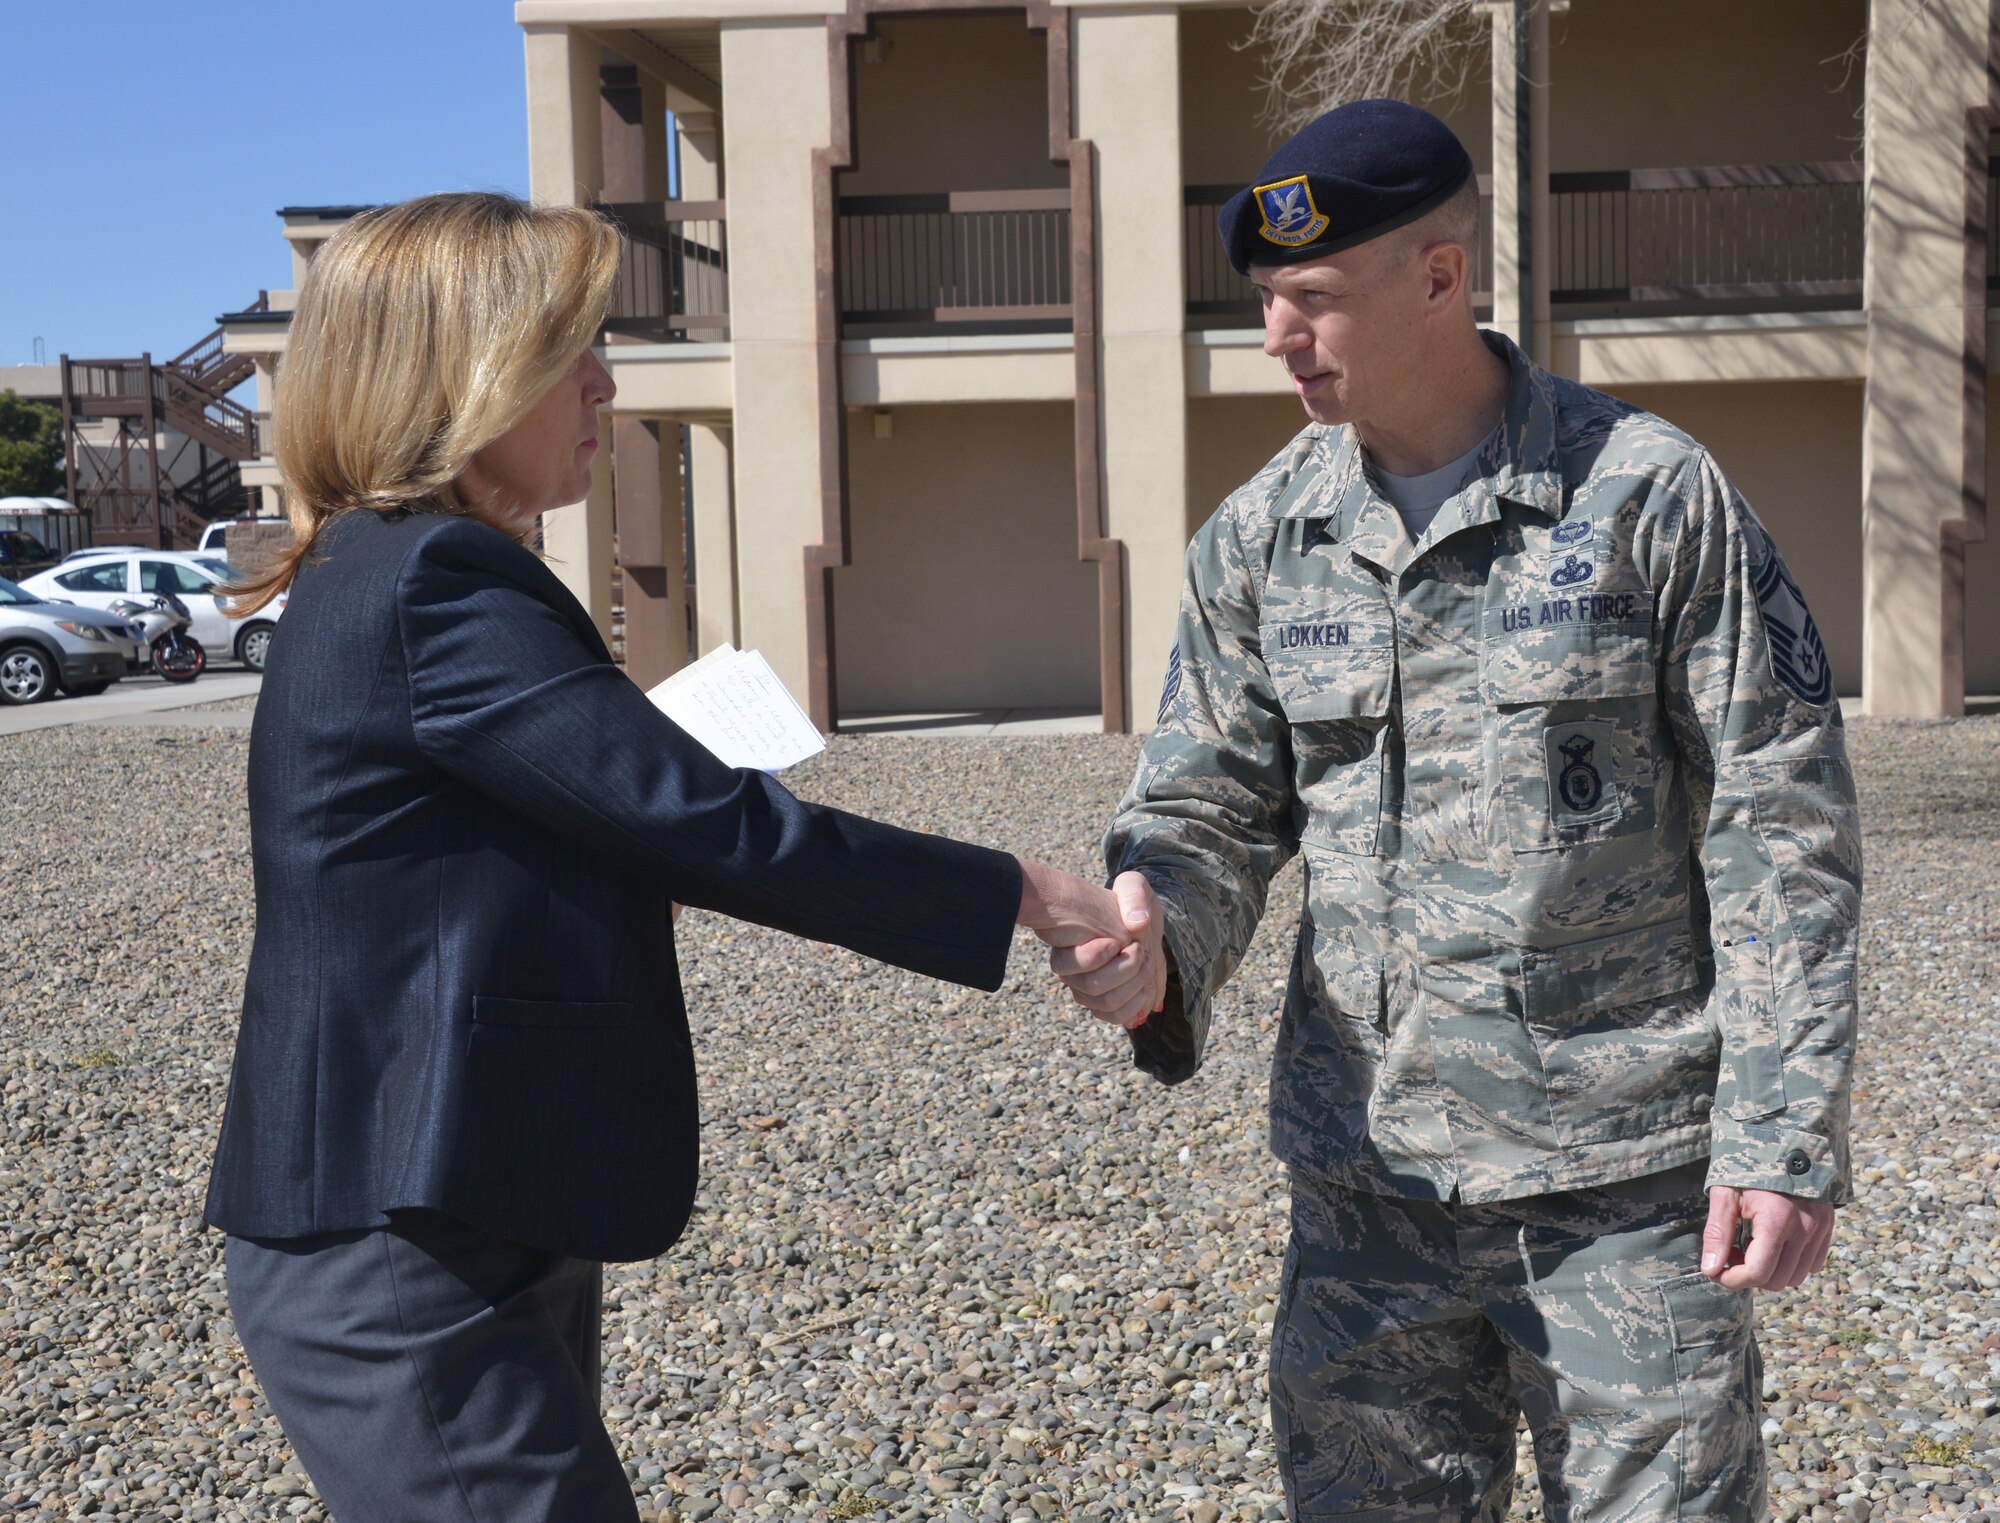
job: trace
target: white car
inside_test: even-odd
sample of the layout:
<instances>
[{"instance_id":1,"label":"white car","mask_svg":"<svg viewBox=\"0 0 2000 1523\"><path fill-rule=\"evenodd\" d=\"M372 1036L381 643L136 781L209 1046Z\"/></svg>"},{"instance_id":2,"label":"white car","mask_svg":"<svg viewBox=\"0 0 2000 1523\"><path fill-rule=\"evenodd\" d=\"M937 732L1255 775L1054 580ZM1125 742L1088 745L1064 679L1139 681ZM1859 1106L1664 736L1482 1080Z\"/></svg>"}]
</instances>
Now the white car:
<instances>
[{"instance_id":1,"label":"white car","mask_svg":"<svg viewBox=\"0 0 2000 1523\"><path fill-rule=\"evenodd\" d=\"M228 583L238 578L232 567L215 556L166 551L114 548L79 557L23 580L19 585L39 596L103 610L119 598L141 598L167 590L179 596L192 616L191 632L213 659L232 656L254 671L262 671L271 635L287 601L283 594L248 617L232 617L222 604Z\"/></svg>"}]
</instances>

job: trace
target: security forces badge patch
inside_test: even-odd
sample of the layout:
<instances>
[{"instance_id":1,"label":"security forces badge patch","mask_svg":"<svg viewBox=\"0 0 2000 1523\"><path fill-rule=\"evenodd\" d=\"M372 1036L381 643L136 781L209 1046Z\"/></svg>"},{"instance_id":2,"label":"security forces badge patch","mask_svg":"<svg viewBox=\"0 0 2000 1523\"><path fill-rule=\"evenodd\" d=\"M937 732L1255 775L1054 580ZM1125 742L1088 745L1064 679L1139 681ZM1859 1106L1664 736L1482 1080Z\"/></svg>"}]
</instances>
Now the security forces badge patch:
<instances>
[{"instance_id":1,"label":"security forces badge patch","mask_svg":"<svg viewBox=\"0 0 2000 1523\"><path fill-rule=\"evenodd\" d=\"M1744 525L1752 587L1765 631L1772 677L1802 702L1819 708L1831 703L1834 696L1830 667L1819 632L1800 591L1781 558L1770 535L1753 514L1745 512Z\"/></svg>"},{"instance_id":2,"label":"security forces badge patch","mask_svg":"<svg viewBox=\"0 0 2000 1523\"><path fill-rule=\"evenodd\" d=\"M1313 200L1308 175L1300 175L1254 188L1262 219L1260 234L1267 242L1287 248L1301 247L1317 240L1329 225L1329 218L1319 212Z\"/></svg>"},{"instance_id":3,"label":"security forces badge patch","mask_svg":"<svg viewBox=\"0 0 2000 1523\"><path fill-rule=\"evenodd\" d=\"M1610 784L1613 726L1606 722L1584 721L1550 727L1544 734L1552 822L1559 826L1585 824L1617 816L1620 798Z\"/></svg>"}]
</instances>

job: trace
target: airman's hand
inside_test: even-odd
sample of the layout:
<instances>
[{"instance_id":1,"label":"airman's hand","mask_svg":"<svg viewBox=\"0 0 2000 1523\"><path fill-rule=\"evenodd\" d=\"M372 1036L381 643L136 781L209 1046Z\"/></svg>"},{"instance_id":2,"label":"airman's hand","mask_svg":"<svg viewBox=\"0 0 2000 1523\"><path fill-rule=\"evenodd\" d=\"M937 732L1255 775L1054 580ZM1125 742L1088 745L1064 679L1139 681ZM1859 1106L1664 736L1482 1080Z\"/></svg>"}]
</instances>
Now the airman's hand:
<instances>
[{"instance_id":1,"label":"airman's hand","mask_svg":"<svg viewBox=\"0 0 2000 1523\"><path fill-rule=\"evenodd\" d=\"M1120 874L1109 891L1118 908L1121 934L1053 947L1050 958L1051 971L1069 988L1073 998L1100 1018L1127 1029L1135 1028L1163 1006L1168 968L1164 942L1164 915L1148 880L1137 871Z\"/></svg>"},{"instance_id":2,"label":"airman's hand","mask_svg":"<svg viewBox=\"0 0 2000 1523\"><path fill-rule=\"evenodd\" d=\"M1798 1286L1824 1265L1835 1224L1835 1207L1827 1202L1808 1200L1772 1191L1718 1187L1710 1189L1710 1209L1703 1237L1701 1268L1704 1274L1730 1289L1780 1289ZM1740 1250L1735 1246L1738 1222L1750 1223L1749 1244Z\"/></svg>"}]
</instances>

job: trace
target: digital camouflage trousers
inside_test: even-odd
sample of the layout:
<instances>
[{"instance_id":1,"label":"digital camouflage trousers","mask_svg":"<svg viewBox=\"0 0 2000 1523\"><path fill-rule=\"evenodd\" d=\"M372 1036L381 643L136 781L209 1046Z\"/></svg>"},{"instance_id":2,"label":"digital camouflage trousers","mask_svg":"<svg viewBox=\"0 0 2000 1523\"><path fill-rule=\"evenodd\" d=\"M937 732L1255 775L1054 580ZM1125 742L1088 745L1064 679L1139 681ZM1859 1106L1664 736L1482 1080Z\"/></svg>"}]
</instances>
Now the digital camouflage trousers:
<instances>
[{"instance_id":1,"label":"digital camouflage trousers","mask_svg":"<svg viewBox=\"0 0 2000 1523\"><path fill-rule=\"evenodd\" d=\"M1270 1359L1273 1428L1293 1523L1504 1519L1514 1490L1516 1425L1524 1413L1533 1439L1546 1523L1652 1523L1699 1517L1743 1523L1765 1515L1766 1472L1760 1432L1760 1370L1751 1293L1724 1290L1697 1271L1706 1204L1701 1164L1604 1187L1480 1205L1410 1200L1353 1191L1293 1170L1292 1229Z\"/></svg>"}]
</instances>

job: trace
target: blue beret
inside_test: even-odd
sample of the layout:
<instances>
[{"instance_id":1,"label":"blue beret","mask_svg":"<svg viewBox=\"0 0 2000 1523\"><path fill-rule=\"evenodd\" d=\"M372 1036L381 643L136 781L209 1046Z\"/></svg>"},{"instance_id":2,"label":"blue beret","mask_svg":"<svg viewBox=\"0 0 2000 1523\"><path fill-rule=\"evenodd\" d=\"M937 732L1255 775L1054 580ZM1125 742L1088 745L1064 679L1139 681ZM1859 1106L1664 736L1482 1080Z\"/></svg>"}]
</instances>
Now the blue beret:
<instances>
[{"instance_id":1,"label":"blue beret","mask_svg":"<svg viewBox=\"0 0 2000 1523\"><path fill-rule=\"evenodd\" d=\"M1474 173L1474 165L1462 144L1440 119L1417 107L1393 100L1367 100L1336 108L1305 126L1271 155L1253 184L1227 201L1217 219L1227 258L1237 273L1246 274L1251 263L1289 263L1320 257L1357 245L1416 220L1449 199Z\"/></svg>"}]
</instances>

